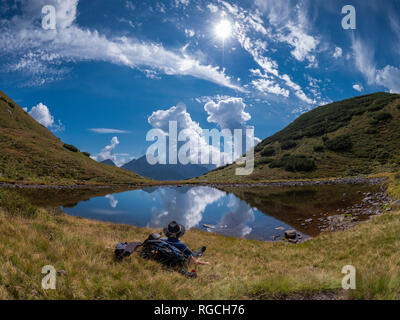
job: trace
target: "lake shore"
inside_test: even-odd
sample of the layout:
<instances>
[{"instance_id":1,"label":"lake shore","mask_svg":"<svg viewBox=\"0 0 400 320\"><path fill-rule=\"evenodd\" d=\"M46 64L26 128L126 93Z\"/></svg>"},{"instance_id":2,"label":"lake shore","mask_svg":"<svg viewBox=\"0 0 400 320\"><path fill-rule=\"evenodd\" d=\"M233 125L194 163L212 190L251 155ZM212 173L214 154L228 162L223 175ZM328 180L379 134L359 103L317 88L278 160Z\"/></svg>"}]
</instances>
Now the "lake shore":
<instances>
[{"instance_id":1,"label":"lake shore","mask_svg":"<svg viewBox=\"0 0 400 320\"><path fill-rule=\"evenodd\" d=\"M69 184L65 185L49 184L24 183L10 182L0 182L0 188L11 189L54 189L58 190L67 189L124 189L135 189L151 187L166 186L175 186L179 187L188 186L202 186L219 187L223 186L228 187L257 187L268 186L275 187L294 186L321 185L344 184L382 184L387 178L385 177L347 177L343 178L334 178L310 180L288 180L274 181L255 183L206 183L202 182L196 183L192 181L188 182L182 181L171 181L159 182L152 184L135 185L129 184L101 185L89 184Z\"/></svg>"}]
</instances>

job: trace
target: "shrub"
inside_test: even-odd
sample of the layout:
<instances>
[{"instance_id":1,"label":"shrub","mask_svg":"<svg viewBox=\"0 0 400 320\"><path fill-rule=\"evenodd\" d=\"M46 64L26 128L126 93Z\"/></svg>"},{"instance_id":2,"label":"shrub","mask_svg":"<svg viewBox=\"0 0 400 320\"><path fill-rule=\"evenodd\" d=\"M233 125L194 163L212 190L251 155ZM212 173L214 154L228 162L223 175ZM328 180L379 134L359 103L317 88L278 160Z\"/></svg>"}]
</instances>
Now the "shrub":
<instances>
[{"instance_id":1,"label":"shrub","mask_svg":"<svg viewBox=\"0 0 400 320\"><path fill-rule=\"evenodd\" d=\"M374 128L368 128L366 131L367 134L376 134L377 132L378 131Z\"/></svg>"},{"instance_id":2,"label":"shrub","mask_svg":"<svg viewBox=\"0 0 400 320\"><path fill-rule=\"evenodd\" d=\"M296 142L292 141L286 141L282 143L281 142L281 146L282 150L288 150L293 148L297 146Z\"/></svg>"},{"instance_id":3,"label":"shrub","mask_svg":"<svg viewBox=\"0 0 400 320\"><path fill-rule=\"evenodd\" d=\"M393 118L391 114L386 112L381 112L377 114L373 117L378 121L385 121L389 120Z\"/></svg>"},{"instance_id":4,"label":"shrub","mask_svg":"<svg viewBox=\"0 0 400 320\"><path fill-rule=\"evenodd\" d=\"M400 110L400 104L398 104L397 107L398 110Z\"/></svg>"},{"instance_id":5,"label":"shrub","mask_svg":"<svg viewBox=\"0 0 400 320\"><path fill-rule=\"evenodd\" d=\"M351 149L352 145L351 139L349 135L342 135L334 138L335 139L327 140L325 143L326 148L332 151L345 151Z\"/></svg>"},{"instance_id":6,"label":"shrub","mask_svg":"<svg viewBox=\"0 0 400 320\"><path fill-rule=\"evenodd\" d=\"M257 166L261 166L262 165L271 163L273 160L272 158L264 157L262 158L261 158L255 162L256 167Z\"/></svg>"},{"instance_id":7,"label":"shrub","mask_svg":"<svg viewBox=\"0 0 400 320\"><path fill-rule=\"evenodd\" d=\"M313 150L316 152L323 152L324 150L324 146L320 145L318 146L314 146Z\"/></svg>"},{"instance_id":8,"label":"shrub","mask_svg":"<svg viewBox=\"0 0 400 320\"><path fill-rule=\"evenodd\" d=\"M262 152L261 153L262 156L266 157L271 156L275 154L275 151L273 147L272 146L264 148Z\"/></svg>"},{"instance_id":9,"label":"shrub","mask_svg":"<svg viewBox=\"0 0 400 320\"><path fill-rule=\"evenodd\" d=\"M287 171L293 171L291 172L301 171L308 172L316 169L316 166L314 160L310 159L308 159L304 156L299 155L295 156L291 156L283 157L277 160L275 160L270 163L270 167L273 168L283 168Z\"/></svg>"},{"instance_id":10,"label":"shrub","mask_svg":"<svg viewBox=\"0 0 400 320\"><path fill-rule=\"evenodd\" d=\"M64 144L64 148L65 148L73 152L77 152L79 151L75 146L68 144Z\"/></svg>"},{"instance_id":11,"label":"shrub","mask_svg":"<svg viewBox=\"0 0 400 320\"><path fill-rule=\"evenodd\" d=\"M91 155L91 154L87 152L83 152L81 153L88 157L92 156Z\"/></svg>"}]
</instances>

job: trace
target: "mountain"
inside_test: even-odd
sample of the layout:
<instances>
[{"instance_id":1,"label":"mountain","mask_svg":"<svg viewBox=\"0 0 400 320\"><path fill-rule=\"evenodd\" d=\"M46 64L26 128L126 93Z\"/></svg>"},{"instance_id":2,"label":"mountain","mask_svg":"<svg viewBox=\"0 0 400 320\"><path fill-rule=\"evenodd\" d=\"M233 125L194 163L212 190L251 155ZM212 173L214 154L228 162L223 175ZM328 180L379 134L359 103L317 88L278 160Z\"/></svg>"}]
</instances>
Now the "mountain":
<instances>
[{"instance_id":1,"label":"mountain","mask_svg":"<svg viewBox=\"0 0 400 320\"><path fill-rule=\"evenodd\" d=\"M105 160L100 162L100 163L110 165L116 167L116 165L111 159L107 159Z\"/></svg>"},{"instance_id":2,"label":"mountain","mask_svg":"<svg viewBox=\"0 0 400 320\"><path fill-rule=\"evenodd\" d=\"M178 164L174 165L170 164L161 165L163 164L150 165L147 161L146 157L144 156L142 157L131 161L122 166L122 168L135 172L145 177L146 177L158 180L183 180L192 178L200 176L206 173L211 170L209 167L197 165L190 164L186 165Z\"/></svg>"},{"instance_id":3,"label":"mountain","mask_svg":"<svg viewBox=\"0 0 400 320\"><path fill-rule=\"evenodd\" d=\"M46 128L40 124L2 92L0 92L0 181L5 182L54 183L89 183L112 184L117 183L142 184L151 181L127 170L99 163L91 159L89 154L79 151L76 147L64 143Z\"/></svg>"},{"instance_id":4,"label":"mountain","mask_svg":"<svg viewBox=\"0 0 400 320\"><path fill-rule=\"evenodd\" d=\"M314 178L348 176L395 171L400 169L400 94L378 93L360 96L318 107L302 115L284 129L264 140L255 147L255 167L253 173L248 176L235 176L236 164L219 168L194 180L204 182L246 182L279 179Z\"/></svg>"}]
</instances>

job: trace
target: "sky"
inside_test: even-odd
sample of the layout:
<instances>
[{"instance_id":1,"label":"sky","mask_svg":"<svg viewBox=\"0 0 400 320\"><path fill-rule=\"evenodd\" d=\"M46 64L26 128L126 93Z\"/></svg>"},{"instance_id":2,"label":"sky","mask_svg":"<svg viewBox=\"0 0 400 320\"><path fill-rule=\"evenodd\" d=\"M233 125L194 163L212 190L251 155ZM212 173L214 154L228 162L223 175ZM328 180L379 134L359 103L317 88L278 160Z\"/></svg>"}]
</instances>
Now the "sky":
<instances>
[{"instance_id":1,"label":"sky","mask_svg":"<svg viewBox=\"0 0 400 320\"><path fill-rule=\"evenodd\" d=\"M221 129L254 128L257 142L282 129L302 113L327 103L377 91L400 92L400 1L354 0L350 1L296 0L279 1L275 0L232 1L183 0L149 1L117 0L0 0L0 88L32 116L64 141L90 153L97 160L112 159L119 165L145 154L147 148L151 143L146 141L146 134L151 129L164 129L169 120L177 120L179 129L188 129L197 136L203 129ZM342 8L350 3L355 9L355 29L344 29L342 25ZM43 29L42 20L48 14L41 11L46 4L55 7L55 29Z\"/></svg>"}]
</instances>

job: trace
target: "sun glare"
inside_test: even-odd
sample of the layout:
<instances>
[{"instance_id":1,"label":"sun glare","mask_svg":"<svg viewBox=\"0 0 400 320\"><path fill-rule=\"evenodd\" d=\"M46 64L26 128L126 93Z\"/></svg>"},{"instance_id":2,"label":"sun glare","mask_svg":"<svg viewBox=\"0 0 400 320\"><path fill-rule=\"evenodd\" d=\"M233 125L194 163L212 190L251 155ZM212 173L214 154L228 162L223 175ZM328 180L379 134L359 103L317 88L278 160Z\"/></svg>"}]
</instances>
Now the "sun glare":
<instances>
[{"instance_id":1,"label":"sun glare","mask_svg":"<svg viewBox=\"0 0 400 320\"><path fill-rule=\"evenodd\" d=\"M221 39L224 40L230 36L232 31L231 23L227 20L222 20L216 25L215 30L216 36Z\"/></svg>"}]
</instances>

